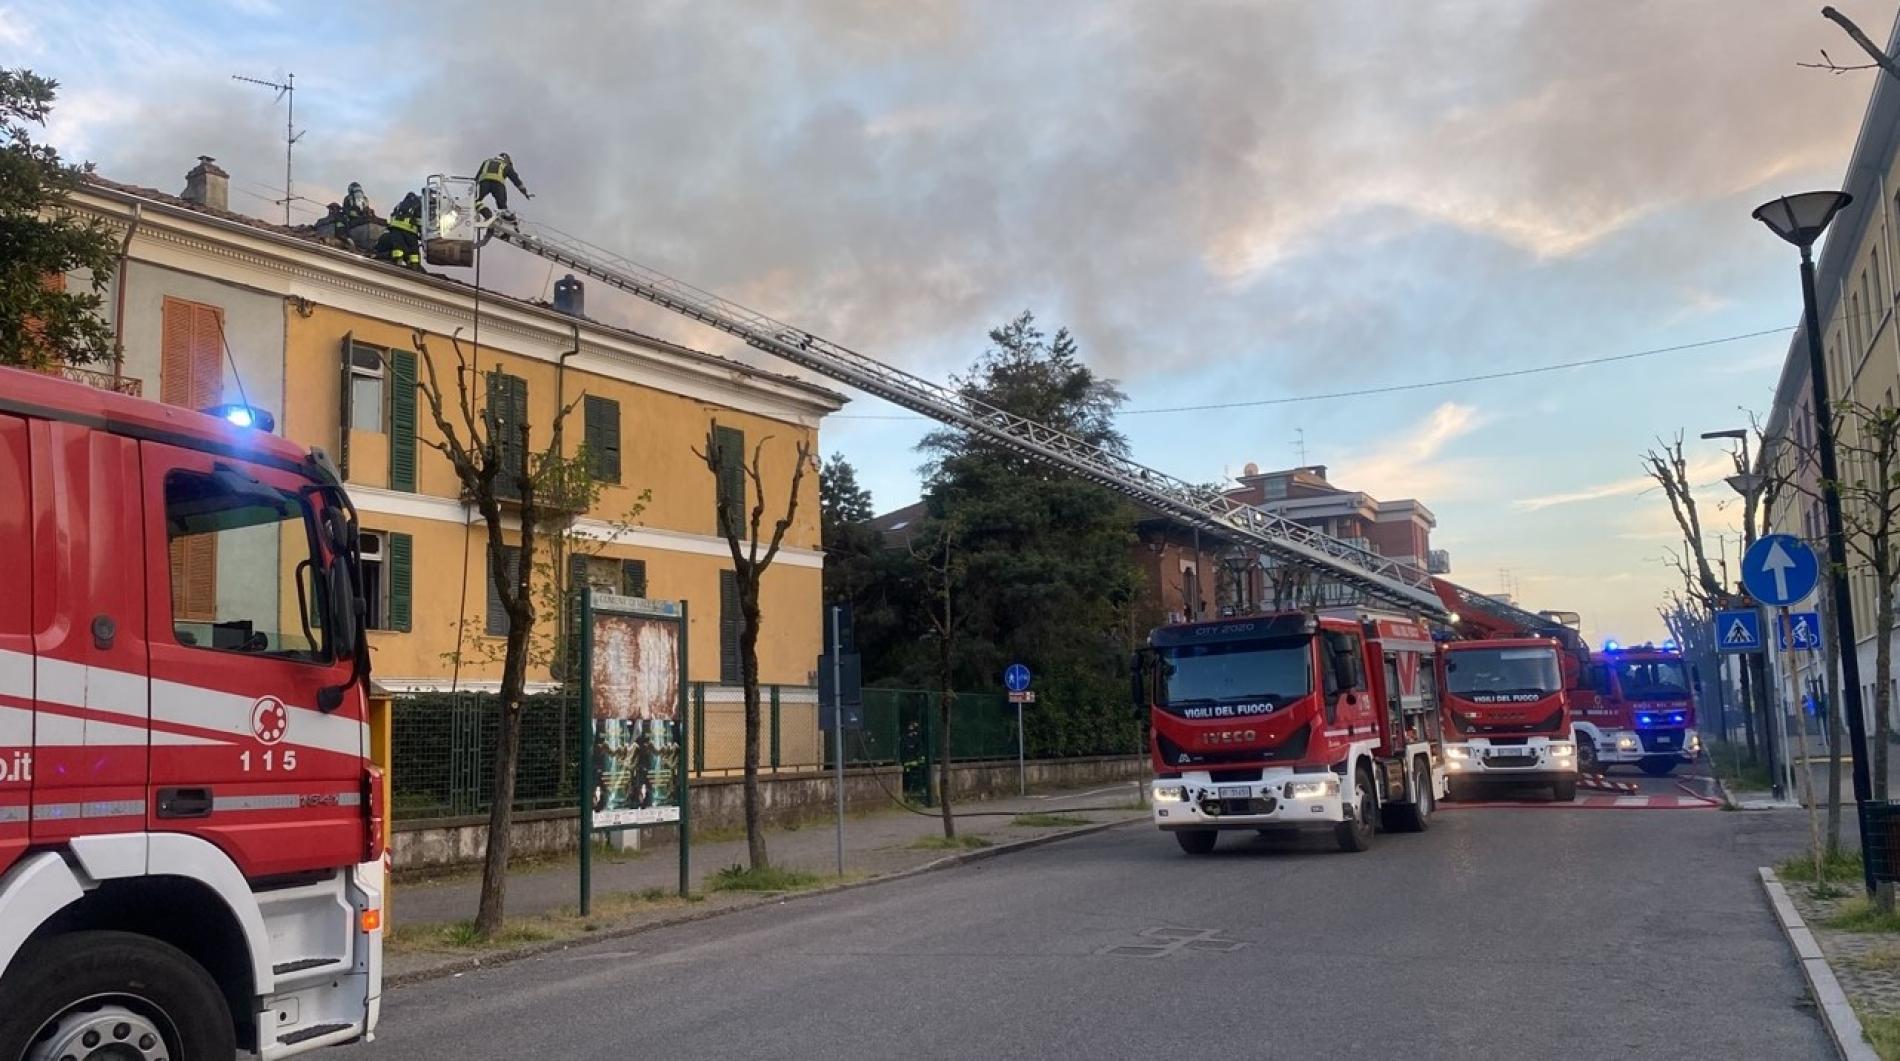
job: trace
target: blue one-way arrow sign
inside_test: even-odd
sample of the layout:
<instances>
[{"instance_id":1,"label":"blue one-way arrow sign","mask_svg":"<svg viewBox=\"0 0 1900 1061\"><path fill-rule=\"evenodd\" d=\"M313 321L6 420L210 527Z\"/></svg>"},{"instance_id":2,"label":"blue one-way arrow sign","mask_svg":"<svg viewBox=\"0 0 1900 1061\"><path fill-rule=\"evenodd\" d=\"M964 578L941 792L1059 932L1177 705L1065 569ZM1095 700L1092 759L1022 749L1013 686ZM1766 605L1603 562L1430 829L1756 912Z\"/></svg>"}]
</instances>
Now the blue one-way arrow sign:
<instances>
[{"instance_id":1,"label":"blue one-way arrow sign","mask_svg":"<svg viewBox=\"0 0 1900 1061\"><path fill-rule=\"evenodd\" d=\"M1820 565L1812 549L1804 542L1790 535L1774 534L1761 537L1748 549L1742 561L1742 580L1747 591L1758 600L1770 606L1787 606L1803 600L1813 592L1818 582Z\"/></svg>"},{"instance_id":2,"label":"blue one-way arrow sign","mask_svg":"<svg viewBox=\"0 0 1900 1061\"><path fill-rule=\"evenodd\" d=\"M1759 612L1752 610L1734 610L1715 612L1715 637L1719 651L1726 653L1742 653L1762 651L1763 643Z\"/></svg>"},{"instance_id":3,"label":"blue one-way arrow sign","mask_svg":"<svg viewBox=\"0 0 1900 1061\"><path fill-rule=\"evenodd\" d=\"M1785 622L1776 622L1777 641L1781 650L1815 651L1819 649L1821 642L1819 617L1817 612L1796 612L1788 615Z\"/></svg>"}]
</instances>

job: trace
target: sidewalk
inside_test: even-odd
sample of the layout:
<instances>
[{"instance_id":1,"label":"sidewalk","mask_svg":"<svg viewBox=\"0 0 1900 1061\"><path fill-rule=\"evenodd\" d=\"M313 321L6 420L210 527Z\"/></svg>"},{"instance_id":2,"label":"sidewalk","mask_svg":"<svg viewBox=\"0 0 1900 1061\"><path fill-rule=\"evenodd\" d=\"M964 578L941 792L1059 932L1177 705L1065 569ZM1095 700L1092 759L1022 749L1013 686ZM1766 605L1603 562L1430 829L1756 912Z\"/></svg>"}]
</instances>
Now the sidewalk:
<instances>
[{"instance_id":1,"label":"sidewalk","mask_svg":"<svg viewBox=\"0 0 1900 1061\"><path fill-rule=\"evenodd\" d=\"M958 836L975 835L996 845L1078 826L1076 820L1041 826L1015 826L1012 819L1021 814L1055 815L1096 823L1144 817L1147 811L1133 809L1136 783L1128 781L1114 785L966 803L955 808L959 814L983 815L957 819ZM890 810L845 820L845 865L847 877L879 876L923 865L954 852L911 847L919 839L942 836L941 818L914 814L893 806ZM407 926L442 925L474 918L479 899L479 867L442 876L395 882L391 904L392 921L400 933ZM613 852L593 859L593 892L596 897L678 889L678 848L668 844L635 852ZM574 855L518 869L509 875L506 908L510 918L548 913L574 906L578 899L578 857ZM829 876L837 874L835 822L827 820L767 831L767 848L773 866ZM726 867L746 862L746 841L742 836L692 844L690 869L696 890L705 890L707 876Z\"/></svg>"}]
</instances>

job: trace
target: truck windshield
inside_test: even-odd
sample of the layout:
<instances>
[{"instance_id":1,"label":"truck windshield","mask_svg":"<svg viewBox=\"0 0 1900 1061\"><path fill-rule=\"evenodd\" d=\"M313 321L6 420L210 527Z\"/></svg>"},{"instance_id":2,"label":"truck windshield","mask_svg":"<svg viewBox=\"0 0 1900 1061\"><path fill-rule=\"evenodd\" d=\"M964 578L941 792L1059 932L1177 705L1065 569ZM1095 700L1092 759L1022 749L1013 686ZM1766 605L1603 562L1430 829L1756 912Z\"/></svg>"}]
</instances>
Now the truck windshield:
<instances>
[{"instance_id":1,"label":"truck windshield","mask_svg":"<svg viewBox=\"0 0 1900 1061\"><path fill-rule=\"evenodd\" d=\"M1684 665L1680 660L1626 660L1618 661L1616 669L1618 685L1624 699L1644 701L1686 699L1690 694L1690 688Z\"/></svg>"},{"instance_id":2,"label":"truck windshield","mask_svg":"<svg viewBox=\"0 0 1900 1061\"><path fill-rule=\"evenodd\" d=\"M319 662L327 658L312 618L322 613L319 580L312 580L315 554L308 505L294 494L196 472L172 471L165 478L165 516L169 548L174 636L182 645Z\"/></svg>"},{"instance_id":3,"label":"truck windshield","mask_svg":"<svg viewBox=\"0 0 1900 1061\"><path fill-rule=\"evenodd\" d=\"M1240 641L1182 646L1164 650L1161 660L1161 703L1175 705L1197 702L1270 702L1277 705L1305 695L1313 689L1308 638L1289 638L1270 641Z\"/></svg>"},{"instance_id":4,"label":"truck windshield","mask_svg":"<svg viewBox=\"0 0 1900 1061\"><path fill-rule=\"evenodd\" d=\"M1448 650L1446 658L1447 690L1454 695L1554 693L1562 687L1555 649L1539 647Z\"/></svg>"}]
</instances>

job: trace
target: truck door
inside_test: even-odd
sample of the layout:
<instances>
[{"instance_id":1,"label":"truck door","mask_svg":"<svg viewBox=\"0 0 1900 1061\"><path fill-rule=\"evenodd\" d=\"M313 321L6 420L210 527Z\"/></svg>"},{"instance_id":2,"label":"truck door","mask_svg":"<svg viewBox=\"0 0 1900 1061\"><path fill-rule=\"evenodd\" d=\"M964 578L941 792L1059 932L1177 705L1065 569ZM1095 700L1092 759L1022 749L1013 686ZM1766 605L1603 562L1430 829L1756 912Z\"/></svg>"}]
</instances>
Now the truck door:
<instances>
[{"instance_id":1,"label":"truck door","mask_svg":"<svg viewBox=\"0 0 1900 1061\"><path fill-rule=\"evenodd\" d=\"M1407 742L1403 697L1403 686L1400 672L1401 662L1398 652L1388 651L1383 654L1384 689L1383 693L1387 732L1390 746L1394 750Z\"/></svg>"},{"instance_id":2,"label":"truck door","mask_svg":"<svg viewBox=\"0 0 1900 1061\"><path fill-rule=\"evenodd\" d=\"M34 844L60 843L84 835L143 832L146 813L149 734L149 701L138 453L135 441L74 423L34 419L27 424L32 488L32 636L35 714L30 838Z\"/></svg>"},{"instance_id":3,"label":"truck door","mask_svg":"<svg viewBox=\"0 0 1900 1061\"><path fill-rule=\"evenodd\" d=\"M33 747L33 654L31 617L35 574L31 544L31 509L27 421L18 417L0 416L0 556L14 558L6 592L0 592L0 875L4 872L28 845Z\"/></svg>"},{"instance_id":4,"label":"truck door","mask_svg":"<svg viewBox=\"0 0 1900 1061\"><path fill-rule=\"evenodd\" d=\"M350 661L333 661L318 620L321 561L312 500L300 492L307 482L289 471L146 441L143 487L150 569L144 584L151 630L153 737L151 829L197 834L225 849L251 876L279 875L352 863L361 858L364 721L361 702L349 696L331 713L318 709L319 690L348 680Z\"/></svg>"}]
</instances>

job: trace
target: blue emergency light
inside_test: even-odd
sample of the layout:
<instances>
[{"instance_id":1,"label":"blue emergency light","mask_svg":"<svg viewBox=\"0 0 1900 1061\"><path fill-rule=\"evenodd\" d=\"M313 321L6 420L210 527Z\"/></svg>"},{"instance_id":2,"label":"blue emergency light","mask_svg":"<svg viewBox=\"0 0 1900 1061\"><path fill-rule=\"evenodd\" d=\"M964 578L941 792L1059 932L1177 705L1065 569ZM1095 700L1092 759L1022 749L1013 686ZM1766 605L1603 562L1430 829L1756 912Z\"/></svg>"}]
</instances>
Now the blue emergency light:
<instances>
[{"instance_id":1,"label":"blue emergency light","mask_svg":"<svg viewBox=\"0 0 1900 1061\"><path fill-rule=\"evenodd\" d=\"M219 418L241 428L252 428L266 432L274 431L274 418L269 411L239 403L228 403L204 409L205 413Z\"/></svg>"}]
</instances>

